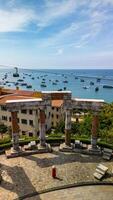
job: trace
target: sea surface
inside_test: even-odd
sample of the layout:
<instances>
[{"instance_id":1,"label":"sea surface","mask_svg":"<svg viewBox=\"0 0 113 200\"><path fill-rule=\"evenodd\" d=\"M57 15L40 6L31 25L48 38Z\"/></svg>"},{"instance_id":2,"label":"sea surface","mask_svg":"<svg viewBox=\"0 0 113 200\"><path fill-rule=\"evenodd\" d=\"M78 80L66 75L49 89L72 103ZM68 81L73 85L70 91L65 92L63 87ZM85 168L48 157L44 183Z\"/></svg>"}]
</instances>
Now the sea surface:
<instances>
[{"instance_id":1,"label":"sea surface","mask_svg":"<svg viewBox=\"0 0 113 200\"><path fill-rule=\"evenodd\" d=\"M113 88L103 88L103 85L108 85L113 86L113 70L109 69L97 70L91 70L87 69L83 70L75 69L66 70L52 69L47 69L43 70L39 69L38 70L26 69L19 69L19 77L13 77L13 73L15 73L15 69L12 69L0 68L0 86L2 86L6 88L16 88L15 83L18 83L19 88L25 90L41 91L48 90L59 90L59 89L72 91L72 96L75 97L97 99L103 99L107 102L113 102ZM32 86L32 88L26 88L26 86L21 86L22 83L27 83L27 84ZM19 79L23 79L23 82L19 82L18 80ZM4 77L7 72L7 77L5 80ZM94 84L95 85L90 85L91 80ZM99 91L95 91L96 87L98 87ZM41 84L45 85L47 87L42 87ZM8 81L8 83L5 82Z\"/></svg>"}]
</instances>

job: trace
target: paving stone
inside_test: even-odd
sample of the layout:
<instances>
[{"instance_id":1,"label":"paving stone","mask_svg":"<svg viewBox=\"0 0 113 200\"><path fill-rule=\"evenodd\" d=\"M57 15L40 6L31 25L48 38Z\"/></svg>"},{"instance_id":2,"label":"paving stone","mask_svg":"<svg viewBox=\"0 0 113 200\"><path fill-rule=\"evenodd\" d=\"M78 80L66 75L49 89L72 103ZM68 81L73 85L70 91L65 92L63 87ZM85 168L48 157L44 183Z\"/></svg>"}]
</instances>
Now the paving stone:
<instances>
[{"instance_id":1,"label":"paving stone","mask_svg":"<svg viewBox=\"0 0 113 200\"><path fill-rule=\"evenodd\" d=\"M104 161L104 163L102 158L98 156L84 156L78 153L69 153L59 152L57 147L54 147L54 151L51 153L47 153L31 155L24 157L19 157L10 159L6 159L5 155L0 155L0 160L3 180L0 184L0 200L12 200L26 194L32 193L37 191L38 192L45 189L76 183L83 181L83 182L88 181L95 181L93 174L95 171L96 167L99 163L106 164L104 165L108 167L108 173L112 171L113 161L108 162ZM58 179L53 179L51 176L51 170L53 165L55 165L57 169L57 175ZM103 181L112 181L113 183L113 176L109 176Z\"/></svg>"}]
</instances>

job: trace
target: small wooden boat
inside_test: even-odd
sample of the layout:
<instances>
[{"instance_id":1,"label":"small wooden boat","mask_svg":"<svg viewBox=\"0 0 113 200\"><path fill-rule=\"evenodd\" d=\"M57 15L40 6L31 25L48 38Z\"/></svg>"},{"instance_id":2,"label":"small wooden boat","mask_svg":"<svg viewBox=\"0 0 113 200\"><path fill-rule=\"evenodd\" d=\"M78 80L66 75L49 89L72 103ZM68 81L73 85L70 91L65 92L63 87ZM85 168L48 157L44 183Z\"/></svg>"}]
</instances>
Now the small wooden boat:
<instances>
[{"instance_id":1,"label":"small wooden boat","mask_svg":"<svg viewBox=\"0 0 113 200\"><path fill-rule=\"evenodd\" d=\"M96 92L99 91L99 87L96 87L95 90Z\"/></svg>"},{"instance_id":2,"label":"small wooden boat","mask_svg":"<svg viewBox=\"0 0 113 200\"><path fill-rule=\"evenodd\" d=\"M32 88L32 85L27 85L26 88Z\"/></svg>"},{"instance_id":3,"label":"small wooden boat","mask_svg":"<svg viewBox=\"0 0 113 200\"><path fill-rule=\"evenodd\" d=\"M109 85L103 85L103 88L108 88L109 89L113 88L113 86Z\"/></svg>"},{"instance_id":4,"label":"small wooden boat","mask_svg":"<svg viewBox=\"0 0 113 200\"><path fill-rule=\"evenodd\" d=\"M84 79L80 79L81 82L85 82Z\"/></svg>"},{"instance_id":5,"label":"small wooden boat","mask_svg":"<svg viewBox=\"0 0 113 200\"><path fill-rule=\"evenodd\" d=\"M91 80L90 85L94 85L94 81L93 83Z\"/></svg>"}]
</instances>

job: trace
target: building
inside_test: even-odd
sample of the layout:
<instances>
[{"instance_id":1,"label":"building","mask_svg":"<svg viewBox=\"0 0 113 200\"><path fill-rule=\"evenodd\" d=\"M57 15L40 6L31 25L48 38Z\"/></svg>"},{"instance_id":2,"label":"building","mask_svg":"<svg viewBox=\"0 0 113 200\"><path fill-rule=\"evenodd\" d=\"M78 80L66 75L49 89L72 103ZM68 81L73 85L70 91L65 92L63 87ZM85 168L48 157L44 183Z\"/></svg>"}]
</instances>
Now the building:
<instances>
[{"instance_id":1,"label":"building","mask_svg":"<svg viewBox=\"0 0 113 200\"><path fill-rule=\"evenodd\" d=\"M9 100L18 100L31 98L38 97L40 98L41 93L39 92L27 91L21 90L3 89L1 87L0 92L0 123L2 123L8 126L9 127L11 127L11 113L7 110L6 105L6 101ZM37 136L39 133L39 114L38 109L36 110L30 109L28 110L24 109L18 111L18 123L20 130L20 135ZM54 100L52 100L52 107L47 107L45 110L46 122L45 127L46 131L50 129L52 128L50 127L56 127L60 120L64 119L64 113L63 104L63 100L60 100L54 97Z\"/></svg>"}]
</instances>

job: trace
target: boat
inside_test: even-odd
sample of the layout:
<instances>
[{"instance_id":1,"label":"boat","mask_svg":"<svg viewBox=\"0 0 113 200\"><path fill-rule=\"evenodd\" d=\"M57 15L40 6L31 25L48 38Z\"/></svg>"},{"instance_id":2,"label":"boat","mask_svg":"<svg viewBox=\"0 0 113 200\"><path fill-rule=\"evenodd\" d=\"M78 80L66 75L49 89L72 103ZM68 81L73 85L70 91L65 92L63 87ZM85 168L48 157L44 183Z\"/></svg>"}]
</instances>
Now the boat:
<instances>
[{"instance_id":1,"label":"boat","mask_svg":"<svg viewBox=\"0 0 113 200\"><path fill-rule=\"evenodd\" d=\"M51 84L56 85L58 84L54 82Z\"/></svg>"},{"instance_id":2,"label":"boat","mask_svg":"<svg viewBox=\"0 0 113 200\"><path fill-rule=\"evenodd\" d=\"M108 88L109 89L113 88L113 86L109 85L103 85L103 88Z\"/></svg>"},{"instance_id":3,"label":"boat","mask_svg":"<svg viewBox=\"0 0 113 200\"><path fill-rule=\"evenodd\" d=\"M32 88L32 85L27 85L26 88Z\"/></svg>"},{"instance_id":4,"label":"boat","mask_svg":"<svg viewBox=\"0 0 113 200\"><path fill-rule=\"evenodd\" d=\"M84 89L89 89L89 86L83 86Z\"/></svg>"},{"instance_id":5,"label":"boat","mask_svg":"<svg viewBox=\"0 0 113 200\"><path fill-rule=\"evenodd\" d=\"M17 82L13 84L16 86L20 84Z\"/></svg>"},{"instance_id":6,"label":"boat","mask_svg":"<svg viewBox=\"0 0 113 200\"><path fill-rule=\"evenodd\" d=\"M100 82L101 79L99 78L97 78L97 82Z\"/></svg>"},{"instance_id":7,"label":"boat","mask_svg":"<svg viewBox=\"0 0 113 200\"><path fill-rule=\"evenodd\" d=\"M21 86L27 86L27 83L21 83Z\"/></svg>"},{"instance_id":8,"label":"boat","mask_svg":"<svg viewBox=\"0 0 113 200\"><path fill-rule=\"evenodd\" d=\"M62 89L66 90L68 88L65 87Z\"/></svg>"},{"instance_id":9,"label":"boat","mask_svg":"<svg viewBox=\"0 0 113 200\"><path fill-rule=\"evenodd\" d=\"M62 82L64 83L68 83L68 81L66 80L64 81Z\"/></svg>"},{"instance_id":10,"label":"boat","mask_svg":"<svg viewBox=\"0 0 113 200\"><path fill-rule=\"evenodd\" d=\"M99 87L96 87L95 90L96 92L99 91Z\"/></svg>"},{"instance_id":11,"label":"boat","mask_svg":"<svg viewBox=\"0 0 113 200\"><path fill-rule=\"evenodd\" d=\"M21 79L16 80L19 82L23 82L25 80Z\"/></svg>"},{"instance_id":12,"label":"boat","mask_svg":"<svg viewBox=\"0 0 113 200\"><path fill-rule=\"evenodd\" d=\"M32 80L34 80L34 77L32 77Z\"/></svg>"},{"instance_id":13,"label":"boat","mask_svg":"<svg viewBox=\"0 0 113 200\"><path fill-rule=\"evenodd\" d=\"M62 89L58 89L58 91L62 91Z\"/></svg>"},{"instance_id":14,"label":"boat","mask_svg":"<svg viewBox=\"0 0 113 200\"><path fill-rule=\"evenodd\" d=\"M90 85L94 85L94 81L93 83L91 80Z\"/></svg>"},{"instance_id":15,"label":"boat","mask_svg":"<svg viewBox=\"0 0 113 200\"><path fill-rule=\"evenodd\" d=\"M39 85L42 87L48 87L44 84Z\"/></svg>"},{"instance_id":16,"label":"boat","mask_svg":"<svg viewBox=\"0 0 113 200\"><path fill-rule=\"evenodd\" d=\"M16 72L14 74L13 72L13 77L19 77L18 69L19 68L15 67Z\"/></svg>"},{"instance_id":17,"label":"boat","mask_svg":"<svg viewBox=\"0 0 113 200\"><path fill-rule=\"evenodd\" d=\"M75 77L75 79L78 79L78 77Z\"/></svg>"},{"instance_id":18,"label":"boat","mask_svg":"<svg viewBox=\"0 0 113 200\"><path fill-rule=\"evenodd\" d=\"M80 79L81 82L84 82L84 79Z\"/></svg>"}]
</instances>

